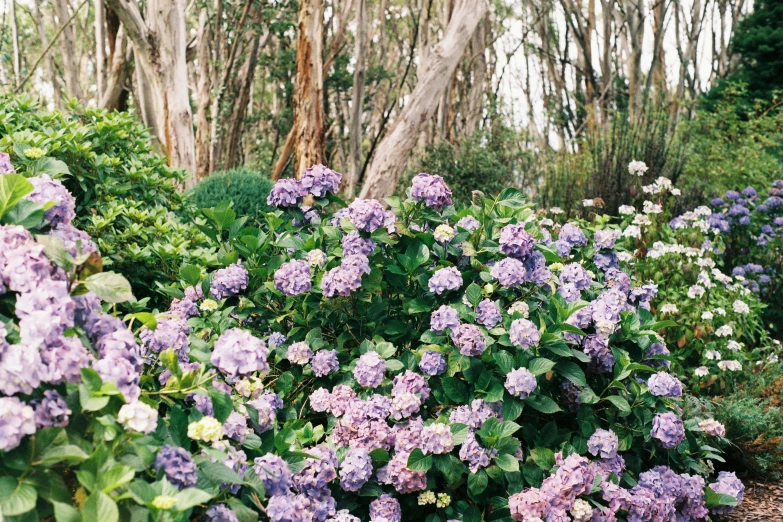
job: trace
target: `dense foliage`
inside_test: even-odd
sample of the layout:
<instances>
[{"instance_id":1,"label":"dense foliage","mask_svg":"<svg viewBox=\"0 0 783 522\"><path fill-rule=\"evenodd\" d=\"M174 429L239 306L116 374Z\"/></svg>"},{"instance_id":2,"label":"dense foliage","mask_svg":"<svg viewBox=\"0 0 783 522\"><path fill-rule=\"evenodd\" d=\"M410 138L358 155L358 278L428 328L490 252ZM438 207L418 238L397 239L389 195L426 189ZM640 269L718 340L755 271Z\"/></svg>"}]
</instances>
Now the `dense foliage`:
<instances>
[{"instance_id":1,"label":"dense foliage","mask_svg":"<svg viewBox=\"0 0 783 522\"><path fill-rule=\"evenodd\" d=\"M439 176L417 175L407 200L391 199L392 212L372 200L357 200L335 213L327 211L341 177L331 170L314 167L299 181L284 179L273 188L268 202L281 209L267 214L260 228L247 227L228 205L205 210L204 233L219 244L224 268L208 273L195 264L182 267L183 289L165 314L134 313L120 322L99 305L130 299L128 283L110 274L95 273L98 263L88 236L71 227L75 203L59 182L40 176L5 175L0 188L13 194L2 215L33 230L6 225L2 271L7 335L0 362L4 375L0 437L2 513L25 520L43 517L113 520L257 520L259 511L274 521L366 519L396 521L415 513L439 520L527 520L563 518L613 520L616 514L646 521L655 513L677 513L681 520L702 519L742 500L742 485L731 473L722 473L706 488L722 426L709 419L679 420L680 381L664 371L658 331L668 326L647 310L656 288L639 284L614 266L617 232L608 228L569 224L553 229L537 220L518 192L509 189L456 212L448 189ZM315 198L315 208L300 210L305 195Z\"/></svg>"},{"instance_id":2,"label":"dense foliage","mask_svg":"<svg viewBox=\"0 0 783 522\"><path fill-rule=\"evenodd\" d=\"M205 238L196 227L189 225L193 218L188 205L176 188L183 181L183 172L168 168L165 158L151 148L148 134L132 115L72 105L67 113L47 111L28 98L0 95L0 151L10 154L19 172L32 176L43 173L60 180L76 199L76 215L74 224L88 232L101 250L104 265L126 275L131 282L137 299L151 298L154 304L162 303L157 284L169 284L176 280L180 265L189 260L207 265L215 261L215 254L200 247ZM186 216L181 222L175 215L175 211Z\"/></svg>"},{"instance_id":3,"label":"dense foliage","mask_svg":"<svg viewBox=\"0 0 783 522\"><path fill-rule=\"evenodd\" d=\"M227 200L232 203L232 207L238 216L246 216L254 220L262 219L263 214L272 208L265 203L273 184L265 174L246 168L237 168L231 170L214 173L197 184L192 191L193 203L199 208L211 208Z\"/></svg>"},{"instance_id":4,"label":"dense foliage","mask_svg":"<svg viewBox=\"0 0 783 522\"><path fill-rule=\"evenodd\" d=\"M732 40L733 51L739 55L739 71L734 75L748 83L750 98L778 99L782 89L781 78L783 74L783 4L778 0L760 0L754 3L753 11L740 20Z\"/></svg>"}]
</instances>

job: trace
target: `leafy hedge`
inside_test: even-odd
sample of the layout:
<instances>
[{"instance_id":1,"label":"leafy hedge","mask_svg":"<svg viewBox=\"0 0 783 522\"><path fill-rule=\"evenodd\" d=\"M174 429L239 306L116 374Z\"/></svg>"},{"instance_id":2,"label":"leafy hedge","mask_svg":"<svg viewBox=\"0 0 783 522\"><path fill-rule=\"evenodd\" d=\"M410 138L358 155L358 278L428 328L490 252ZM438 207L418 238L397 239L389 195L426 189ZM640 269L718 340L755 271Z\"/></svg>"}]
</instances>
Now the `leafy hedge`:
<instances>
[{"instance_id":1,"label":"leafy hedge","mask_svg":"<svg viewBox=\"0 0 783 522\"><path fill-rule=\"evenodd\" d=\"M240 216L247 216L252 219L257 220L262 219L263 213L272 209L266 202L273 183L268 177L256 171L246 168L237 168L226 171L216 172L199 182L192 191L193 201L198 208L211 208L226 200L232 201L234 211Z\"/></svg>"}]
</instances>

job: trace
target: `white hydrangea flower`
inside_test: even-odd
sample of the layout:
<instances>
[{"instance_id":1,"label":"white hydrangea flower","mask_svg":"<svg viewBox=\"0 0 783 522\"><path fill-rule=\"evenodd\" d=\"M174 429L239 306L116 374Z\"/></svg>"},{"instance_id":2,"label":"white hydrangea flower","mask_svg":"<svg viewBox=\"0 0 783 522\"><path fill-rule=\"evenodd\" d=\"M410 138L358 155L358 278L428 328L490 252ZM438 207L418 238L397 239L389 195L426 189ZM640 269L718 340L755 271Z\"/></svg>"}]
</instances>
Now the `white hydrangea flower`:
<instances>
[{"instance_id":1,"label":"white hydrangea flower","mask_svg":"<svg viewBox=\"0 0 783 522\"><path fill-rule=\"evenodd\" d=\"M741 345L736 341L733 340L729 340L727 344L727 348L732 351L738 351L742 349Z\"/></svg>"},{"instance_id":2,"label":"white hydrangea flower","mask_svg":"<svg viewBox=\"0 0 783 522\"><path fill-rule=\"evenodd\" d=\"M443 242L447 242L453 237L455 233L454 229L450 226L446 224L442 224L437 226L433 234L436 241Z\"/></svg>"},{"instance_id":3,"label":"white hydrangea flower","mask_svg":"<svg viewBox=\"0 0 783 522\"><path fill-rule=\"evenodd\" d=\"M722 361L717 364L719 368L724 371L741 371L742 367L740 362L735 360L725 360L727 361Z\"/></svg>"},{"instance_id":4,"label":"white hydrangea flower","mask_svg":"<svg viewBox=\"0 0 783 522\"><path fill-rule=\"evenodd\" d=\"M668 313L675 314L679 313L679 311L677 305L672 303L667 303L662 305L660 309L660 313Z\"/></svg>"},{"instance_id":5,"label":"white hydrangea flower","mask_svg":"<svg viewBox=\"0 0 783 522\"><path fill-rule=\"evenodd\" d=\"M120 409L118 415L118 421L129 430L147 434L152 432L156 429L158 417L158 411L140 400L132 403L123 405Z\"/></svg>"},{"instance_id":6,"label":"white hydrangea flower","mask_svg":"<svg viewBox=\"0 0 783 522\"><path fill-rule=\"evenodd\" d=\"M744 315L750 313L750 309L748 305L744 302L740 300L735 300L733 303L733 309L735 313Z\"/></svg>"},{"instance_id":7,"label":"white hydrangea flower","mask_svg":"<svg viewBox=\"0 0 783 522\"><path fill-rule=\"evenodd\" d=\"M733 335L733 330L731 326L729 325L724 325L722 326L716 330L715 335L718 337L727 337Z\"/></svg>"},{"instance_id":8,"label":"white hydrangea flower","mask_svg":"<svg viewBox=\"0 0 783 522\"><path fill-rule=\"evenodd\" d=\"M643 213L648 214L660 214L663 210L661 205L653 203L652 201L647 200L643 202Z\"/></svg>"},{"instance_id":9,"label":"white hydrangea flower","mask_svg":"<svg viewBox=\"0 0 783 522\"><path fill-rule=\"evenodd\" d=\"M618 259L622 262L630 262L633 258L633 254L629 252L617 252Z\"/></svg>"},{"instance_id":10,"label":"white hydrangea flower","mask_svg":"<svg viewBox=\"0 0 783 522\"><path fill-rule=\"evenodd\" d=\"M637 238L637 239L641 237L641 230L638 226L634 225L629 225L623 232L622 236L632 238Z\"/></svg>"},{"instance_id":11,"label":"white hydrangea flower","mask_svg":"<svg viewBox=\"0 0 783 522\"><path fill-rule=\"evenodd\" d=\"M630 215L635 214L636 211L634 207L629 205L621 205L618 210L619 214L624 215Z\"/></svg>"},{"instance_id":12,"label":"white hydrangea flower","mask_svg":"<svg viewBox=\"0 0 783 522\"><path fill-rule=\"evenodd\" d=\"M643 226L648 226L652 224L652 222L649 217L643 214L637 214L632 222L636 225Z\"/></svg>"},{"instance_id":13,"label":"white hydrangea flower","mask_svg":"<svg viewBox=\"0 0 783 522\"><path fill-rule=\"evenodd\" d=\"M726 311L722 308L720 307L713 309L714 314L720 316L724 316L726 315Z\"/></svg>"},{"instance_id":14,"label":"white hydrangea flower","mask_svg":"<svg viewBox=\"0 0 783 522\"><path fill-rule=\"evenodd\" d=\"M681 190L678 188L672 188L670 191L671 194L675 196L680 196L681 194Z\"/></svg>"},{"instance_id":15,"label":"white hydrangea flower","mask_svg":"<svg viewBox=\"0 0 783 522\"><path fill-rule=\"evenodd\" d=\"M582 499L577 499L574 503L570 511L574 522L587 522L592 516L593 510L589 503Z\"/></svg>"},{"instance_id":16,"label":"white hydrangea flower","mask_svg":"<svg viewBox=\"0 0 783 522\"><path fill-rule=\"evenodd\" d=\"M316 266L321 267L325 266L326 262L326 254L322 250L318 249L314 249L307 253L307 261L309 265L314 267Z\"/></svg>"},{"instance_id":17,"label":"white hydrangea flower","mask_svg":"<svg viewBox=\"0 0 783 522\"><path fill-rule=\"evenodd\" d=\"M434 492L430 491L426 491L421 493L418 497L418 505L422 506L436 503L436 496Z\"/></svg>"},{"instance_id":18,"label":"white hydrangea flower","mask_svg":"<svg viewBox=\"0 0 783 522\"><path fill-rule=\"evenodd\" d=\"M583 199L583 207L588 208L594 207L594 203L595 204L593 199Z\"/></svg>"},{"instance_id":19,"label":"white hydrangea flower","mask_svg":"<svg viewBox=\"0 0 783 522\"><path fill-rule=\"evenodd\" d=\"M649 168L643 161L634 160L629 163L628 168L629 173L641 177L646 173Z\"/></svg>"},{"instance_id":20,"label":"white hydrangea flower","mask_svg":"<svg viewBox=\"0 0 783 522\"><path fill-rule=\"evenodd\" d=\"M559 207L553 207L550 209L550 213L557 215L563 214L563 210Z\"/></svg>"},{"instance_id":21,"label":"white hydrangea flower","mask_svg":"<svg viewBox=\"0 0 783 522\"><path fill-rule=\"evenodd\" d=\"M518 301L509 306L508 313L511 315L515 313L519 313L525 318L529 318L529 307L527 303L523 301Z\"/></svg>"},{"instance_id":22,"label":"white hydrangea flower","mask_svg":"<svg viewBox=\"0 0 783 522\"><path fill-rule=\"evenodd\" d=\"M701 319L704 320L712 320L714 316L714 314L713 313L709 311L706 311L701 314Z\"/></svg>"},{"instance_id":23,"label":"white hydrangea flower","mask_svg":"<svg viewBox=\"0 0 783 522\"><path fill-rule=\"evenodd\" d=\"M721 355L718 351L714 350L709 350L705 351L704 356L709 360L721 360Z\"/></svg>"},{"instance_id":24,"label":"white hydrangea flower","mask_svg":"<svg viewBox=\"0 0 783 522\"><path fill-rule=\"evenodd\" d=\"M699 377L704 377L708 375L709 375L709 371L707 367L705 366L700 366L694 370L694 375L698 376Z\"/></svg>"},{"instance_id":25,"label":"white hydrangea flower","mask_svg":"<svg viewBox=\"0 0 783 522\"><path fill-rule=\"evenodd\" d=\"M692 285L688 290L687 294L689 298L694 299L702 297L706 292L705 288L699 285Z\"/></svg>"}]
</instances>

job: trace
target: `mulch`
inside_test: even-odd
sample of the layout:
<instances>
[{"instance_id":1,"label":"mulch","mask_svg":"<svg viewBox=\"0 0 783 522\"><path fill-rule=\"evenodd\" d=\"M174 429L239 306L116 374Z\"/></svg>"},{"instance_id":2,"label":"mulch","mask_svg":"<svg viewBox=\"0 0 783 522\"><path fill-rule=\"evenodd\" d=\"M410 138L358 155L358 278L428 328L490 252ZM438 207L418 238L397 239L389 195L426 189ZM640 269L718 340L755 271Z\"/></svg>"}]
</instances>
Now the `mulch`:
<instances>
[{"instance_id":1,"label":"mulch","mask_svg":"<svg viewBox=\"0 0 783 522\"><path fill-rule=\"evenodd\" d=\"M743 503L730 515L720 518L720 522L778 522L783 521L783 482L769 482L755 481L751 479L744 479L746 489Z\"/></svg>"}]
</instances>

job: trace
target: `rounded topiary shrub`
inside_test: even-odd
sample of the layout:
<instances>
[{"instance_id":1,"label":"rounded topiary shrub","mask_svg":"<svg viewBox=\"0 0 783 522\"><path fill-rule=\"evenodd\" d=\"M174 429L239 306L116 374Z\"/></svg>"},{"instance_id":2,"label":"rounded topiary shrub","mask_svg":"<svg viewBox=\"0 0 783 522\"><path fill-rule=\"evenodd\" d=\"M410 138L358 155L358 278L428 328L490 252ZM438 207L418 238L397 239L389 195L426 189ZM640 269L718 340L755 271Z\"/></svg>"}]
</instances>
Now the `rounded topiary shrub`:
<instances>
[{"instance_id":1,"label":"rounded topiary shrub","mask_svg":"<svg viewBox=\"0 0 783 522\"><path fill-rule=\"evenodd\" d=\"M200 182L195 186L192 193L195 204L200 208L210 208L225 200L230 200L237 215L255 218L270 209L266 201L272 186L272 181L262 173L246 168L236 168L231 170L216 172Z\"/></svg>"}]
</instances>

